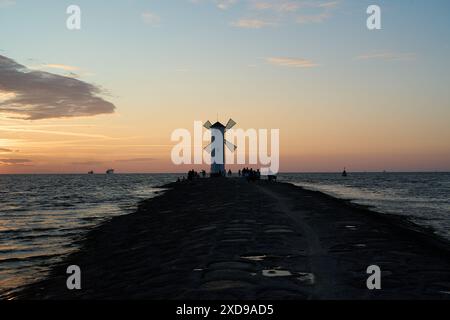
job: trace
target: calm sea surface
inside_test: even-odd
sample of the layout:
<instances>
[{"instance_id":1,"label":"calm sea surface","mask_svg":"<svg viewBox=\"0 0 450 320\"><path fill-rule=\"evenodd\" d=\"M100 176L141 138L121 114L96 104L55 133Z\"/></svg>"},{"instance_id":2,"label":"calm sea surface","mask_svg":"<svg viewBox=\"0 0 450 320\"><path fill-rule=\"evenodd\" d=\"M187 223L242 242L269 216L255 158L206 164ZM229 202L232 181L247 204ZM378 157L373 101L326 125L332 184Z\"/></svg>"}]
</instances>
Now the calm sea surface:
<instances>
[{"instance_id":1,"label":"calm sea surface","mask_svg":"<svg viewBox=\"0 0 450 320\"><path fill-rule=\"evenodd\" d=\"M124 175L0 175L0 294L37 279L46 275L49 266L77 248L74 241L85 235L89 229L114 216L133 212L140 200L153 197L159 186L176 180L177 175L167 174L146 174ZM406 216L417 224L433 228L437 235L450 240L450 173L350 173L346 179L339 174L296 174L280 174L279 180L302 186L309 189L318 190L340 198L350 199L356 203L371 206L379 212L392 213Z\"/></svg>"},{"instance_id":2,"label":"calm sea surface","mask_svg":"<svg viewBox=\"0 0 450 320\"><path fill-rule=\"evenodd\" d=\"M176 180L176 176L168 174L140 174L126 175L119 174L115 175L0 175L0 293L12 289L46 275L49 265L59 260L63 255L78 249L73 242L86 234L88 230L102 222L117 215L133 212L140 200L153 197L159 186Z\"/></svg>"}]
</instances>

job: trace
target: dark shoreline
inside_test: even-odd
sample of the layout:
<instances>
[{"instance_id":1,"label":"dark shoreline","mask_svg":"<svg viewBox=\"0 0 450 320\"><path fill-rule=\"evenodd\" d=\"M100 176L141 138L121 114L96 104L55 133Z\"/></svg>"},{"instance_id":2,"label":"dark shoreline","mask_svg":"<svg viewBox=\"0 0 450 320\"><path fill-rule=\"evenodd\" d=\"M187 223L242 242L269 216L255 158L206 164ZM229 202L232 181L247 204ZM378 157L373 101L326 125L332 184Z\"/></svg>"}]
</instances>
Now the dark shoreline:
<instances>
[{"instance_id":1,"label":"dark shoreline","mask_svg":"<svg viewBox=\"0 0 450 320\"><path fill-rule=\"evenodd\" d=\"M92 229L81 242L81 249L53 267L48 278L26 287L9 297L19 299L231 299L450 299L450 243L434 234L431 230L419 226L401 216L379 213L366 207L316 191L309 190L287 183L272 184L261 182L255 184L236 179L207 180L163 185L167 191L152 199L142 201L135 213L116 217ZM383 279L384 288L380 291L369 291L365 286L365 267L378 261L388 280ZM71 292L65 288L66 266L78 264L83 271L83 290ZM287 270L291 275L280 277L263 276L264 270ZM264 255L263 261L243 259L244 255ZM191 250L192 254L187 256L185 250Z\"/></svg>"}]
</instances>

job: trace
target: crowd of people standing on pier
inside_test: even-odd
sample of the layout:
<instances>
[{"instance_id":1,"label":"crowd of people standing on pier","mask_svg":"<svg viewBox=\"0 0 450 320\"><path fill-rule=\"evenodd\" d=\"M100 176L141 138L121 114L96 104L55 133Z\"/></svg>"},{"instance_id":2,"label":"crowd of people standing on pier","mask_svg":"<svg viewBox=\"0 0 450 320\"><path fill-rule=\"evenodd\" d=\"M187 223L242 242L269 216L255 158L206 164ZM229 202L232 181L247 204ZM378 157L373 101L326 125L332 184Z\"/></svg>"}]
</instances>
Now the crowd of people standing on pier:
<instances>
[{"instance_id":1,"label":"crowd of people standing on pier","mask_svg":"<svg viewBox=\"0 0 450 320\"><path fill-rule=\"evenodd\" d=\"M243 178L247 180L248 181L256 181L261 180L261 174L260 169L255 170L252 168L245 168L241 170L238 170L238 176ZM201 178L206 178L207 174L205 170L200 171L200 173L194 170L190 170L187 175L187 179L189 181L190 181ZM224 171L222 176L226 176L231 177L233 176L233 172L229 169L228 172ZM179 182L187 180L184 176L182 178L178 178L177 181Z\"/></svg>"},{"instance_id":2,"label":"crowd of people standing on pier","mask_svg":"<svg viewBox=\"0 0 450 320\"><path fill-rule=\"evenodd\" d=\"M260 180L261 178L261 173L259 169L255 170L252 168L245 168L242 171L240 170L239 169L238 174L241 178L241 176L245 178L249 181L253 181Z\"/></svg>"}]
</instances>

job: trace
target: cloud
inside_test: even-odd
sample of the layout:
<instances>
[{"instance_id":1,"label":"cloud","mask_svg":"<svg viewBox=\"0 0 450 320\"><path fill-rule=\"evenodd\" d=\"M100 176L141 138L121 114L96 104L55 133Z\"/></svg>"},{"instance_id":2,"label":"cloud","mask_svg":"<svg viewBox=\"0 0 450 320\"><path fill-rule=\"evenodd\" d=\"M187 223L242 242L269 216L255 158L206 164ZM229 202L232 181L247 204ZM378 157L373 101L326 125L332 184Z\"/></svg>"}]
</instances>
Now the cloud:
<instances>
[{"instance_id":1,"label":"cloud","mask_svg":"<svg viewBox=\"0 0 450 320\"><path fill-rule=\"evenodd\" d=\"M157 15L151 12L148 11L143 13L142 14L141 16L144 22L145 23L151 25L157 25L161 22L161 18Z\"/></svg>"},{"instance_id":2,"label":"cloud","mask_svg":"<svg viewBox=\"0 0 450 320\"><path fill-rule=\"evenodd\" d=\"M296 22L301 24L316 23L321 23L330 18L334 9L338 6L339 2L337 1L332 1L328 2L308 2L304 4L301 8L305 11L311 11L308 13L301 13L296 17Z\"/></svg>"},{"instance_id":3,"label":"cloud","mask_svg":"<svg viewBox=\"0 0 450 320\"><path fill-rule=\"evenodd\" d=\"M11 0L0 0L0 8L10 7L11 6L15 5L15 1Z\"/></svg>"},{"instance_id":4,"label":"cloud","mask_svg":"<svg viewBox=\"0 0 450 320\"><path fill-rule=\"evenodd\" d=\"M218 9L225 10L229 9L231 7L237 3L238 3L238 0L190 0L190 2L195 4L208 3L213 3Z\"/></svg>"},{"instance_id":5,"label":"cloud","mask_svg":"<svg viewBox=\"0 0 450 320\"><path fill-rule=\"evenodd\" d=\"M28 67L28 69L42 71L47 71L51 70L62 71L60 74L67 77L74 78L86 77L96 75L90 72L86 71L85 71L78 67L69 65L59 64L40 64L42 65L32 66Z\"/></svg>"},{"instance_id":6,"label":"cloud","mask_svg":"<svg viewBox=\"0 0 450 320\"><path fill-rule=\"evenodd\" d=\"M44 68L55 69L57 69L67 71L78 71L79 69L78 67L66 65L60 64L46 64L41 66Z\"/></svg>"},{"instance_id":7,"label":"cloud","mask_svg":"<svg viewBox=\"0 0 450 320\"><path fill-rule=\"evenodd\" d=\"M299 15L296 20L298 24L299 23L302 24L317 23L321 23L330 18L330 14L324 12L324 13L312 15Z\"/></svg>"},{"instance_id":8,"label":"cloud","mask_svg":"<svg viewBox=\"0 0 450 320\"><path fill-rule=\"evenodd\" d=\"M0 148L0 153L9 153L14 152L12 150L4 148Z\"/></svg>"},{"instance_id":9,"label":"cloud","mask_svg":"<svg viewBox=\"0 0 450 320\"><path fill-rule=\"evenodd\" d=\"M244 28L258 29L264 27L276 25L280 25L291 22L300 24L321 23L332 17L334 10L339 6L339 1L294 0L203 0L190 0L194 3L214 3L220 10L226 10L239 3L244 5L239 7L239 11L248 16L231 23L232 26ZM267 21L271 21L269 24Z\"/></svg>"},{"instance_id":10,"label":"cloud","mask_svg":"<svg viewBox=\"0 0 450 320\"><path fill-rule=\"evenodd\" d=\"M415 53L408 53L388 52L380 52L378 53L374 53L364 54L356 57L356 59L361 60L379 60L398 61L411 61L416 60L417 56Z\"/></svg>"},{"instance_id":11,"label":"cloud","mask_svg":"<svg viewBox=\"0 0 450 320\"><path fill-rule=\"evenodd\" d=\"M239 20L231 23L231 25L237 27L241 28L258 29L268 26L275 25L274 23L273 23L258 19L241 19Z\"/></svg>"},{"instance_id":12,"label":"cloud","mask_svg":"<svg viewBox=\"0 0 450 320\"><path fill-rule=\"evenodd\" d=\"M268 0L264 1L256 0L252 0L251 2L251 6L253 9L260 10L271 10L279 12L294 12L298 10L302 5L302 1L293 1L271 0L273 1Z\"/></svg>"},{"instance_id":13,"label":"cloud","mask_svg":"<svg viewBox=\"0 0 450 320\"><path fill-rule=\"evenodd\" d=\"M61 131L47 130L37 129L33 129L33 127L25 128L24 128L20 126L0 126L0 131L13 132L35 133L40 134L51 134L64 136L85 137L89 138L106 139L113 139L109 137L104 135L73 132Z\"/></svg>"},{"instance_id":14,"label":"cloud","mask_svg":"<svg viewBox=\"0 0 450 320\"><path fill-rule=\"evenodd\" d=\"M270 57L265 59L269 64L286 67L305 68L309 68L318 66L319 65L315 63L310 60L300 58L278 57Z\"/></svg>"},{"instance_id":15,"label":"cloud","mask_svg":"<svg viewBox=\"0 0 450 320\"><path fill-rule=\"evenodd\" d=\"M114 105L98 96L104 92L97 86L73 78L42 71L35 70L31 70L24 66L7 57L0 55L0 96L3 96L3 100L0 99L0 112L12 117L29 120L90 116L113 113L115 109Z\"/></svg>"},{"instance_id":16,"label":"cloud","mask_svg":"<svg viewBox=\"0 0 450 320\"><path fill-rule=\"evenodd\" d=\"M0 159L0 165L25 165L32 162L31 160L27 159Z\"/></svg>"},{"instance_id":17,"label":"cloud","mask_svg":"<svg viewBox=\"0 0 450 320\"><path fill-rule=\"evenodd\" d=\"M236 3L237 3L237 0L216 0L217 7L222 10L226 10L227 9Z\"/></svg>"},{"instance_id":18,"label":"cloud","mask_svg":"<svg viewBox=\"0 0 450 320\"><path fill-rule=\"evenodd\" d=\"M133 162L147 162L156 160L153 158L133 158L135 159L130 159L116 160L116 162L122 162L126 163Z\"/></svg>"}]
</instances>

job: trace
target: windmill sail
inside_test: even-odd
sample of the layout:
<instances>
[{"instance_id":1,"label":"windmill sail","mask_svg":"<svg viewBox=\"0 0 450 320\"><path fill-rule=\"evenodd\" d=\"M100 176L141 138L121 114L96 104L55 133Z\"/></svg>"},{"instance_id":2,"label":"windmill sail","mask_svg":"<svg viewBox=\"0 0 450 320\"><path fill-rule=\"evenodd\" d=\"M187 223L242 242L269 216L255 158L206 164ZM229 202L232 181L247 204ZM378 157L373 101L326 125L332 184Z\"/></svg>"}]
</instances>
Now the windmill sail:
<instances>
[{"instance_id":1,"label":"windmill sail","mask_svg":"<svg viewBox=\"0 0 450 320\"><path fill-rule=\"evenodd\" d=\"M237 146L233 144L226 140L225 139L225 144L228 149L232 152L234 152L237 148Z\"/></svg>"},{"instance_id":2,"label":"windmill sail","mask_svg":"<svg viewBox=\"0 0 450 320\"><path fill-rule=\"evenodd\" d=\"M208 121L203 125L206 129L210 129L212 126L211 122L209 121Z\"/></svg>"},{"instance_id":3,"label":"windmill sail","mask_svg":"<svg viewBox=\"0 0 450 320\"><path fill-rule=\"evenodd\" d=\"M230 119L227 124L226 127L227 131L228 130L232 128L236 125L236 122L232 119Z\"/></svg>"},{"instance_id":4,"label":"windmill sail","mask_svg":"<svg viewBox=\"0 0 450 320\"><path fill-rule=\"evenodd\" d=\"M212 151L212 147L213 143L211 143L205 147L204 146L204 150L208 152L209 153L213 152Z\"/></svg>"}]
</instances>

